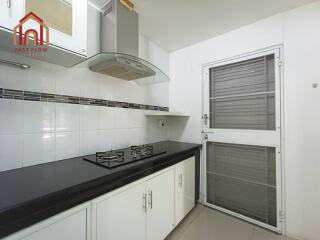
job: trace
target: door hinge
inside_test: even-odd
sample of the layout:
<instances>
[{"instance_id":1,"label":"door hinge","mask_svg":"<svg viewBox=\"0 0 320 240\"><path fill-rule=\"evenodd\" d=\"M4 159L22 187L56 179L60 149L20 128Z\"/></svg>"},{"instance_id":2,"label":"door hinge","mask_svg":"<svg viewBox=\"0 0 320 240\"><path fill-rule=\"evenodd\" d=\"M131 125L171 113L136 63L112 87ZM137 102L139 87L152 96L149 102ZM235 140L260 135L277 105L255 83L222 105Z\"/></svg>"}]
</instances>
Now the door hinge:
<instances>
[{"instance_id":1,"label":"door hinge","mask_svg":"<svg viewBox=\"0 0 320 240\"><path fill-rule=\"evenodd\" d=\"M280 58L278 61L278 66L281 67L283 66L283 62Z\"/></svg>"},{"instance_id":2,"label":"door hinge","mask_svg":"<svg viewBox=\"0 0 320 240\"><path fill-rule=\"evenodd\" d=\"M280 212L279 210L279 218L280 222L284 222L285 220L285 212L281 210Z\"/></svg>"}]
</instances>

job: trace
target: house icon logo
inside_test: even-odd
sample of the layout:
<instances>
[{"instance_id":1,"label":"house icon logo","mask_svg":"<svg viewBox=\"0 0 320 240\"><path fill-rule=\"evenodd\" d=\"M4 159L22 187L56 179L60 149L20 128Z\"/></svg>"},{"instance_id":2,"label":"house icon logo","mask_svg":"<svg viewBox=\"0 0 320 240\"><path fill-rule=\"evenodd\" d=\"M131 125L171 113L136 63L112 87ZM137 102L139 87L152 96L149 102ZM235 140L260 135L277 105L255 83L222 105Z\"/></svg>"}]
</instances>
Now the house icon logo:
<instances>
[{"instance_id":1,"label":"house icon logo","mask_svg":"<svg viewBox=\"0 0 320 240\"><path fill-rule=\"evenodd\" d=\"M13 32L13 44L16 48L15 50L19 52L37 52L41 51L46 52L48 48L44 47L43 48L44 44L49 45L49 29L41 18L33 12L30 12L20 20L18 25L14 27ZM32 19L38 26L38 31L34 28L30 28L24 29L24 25ZM32 47L29 41L33 41Z\"/></svg>"}]
</instances>

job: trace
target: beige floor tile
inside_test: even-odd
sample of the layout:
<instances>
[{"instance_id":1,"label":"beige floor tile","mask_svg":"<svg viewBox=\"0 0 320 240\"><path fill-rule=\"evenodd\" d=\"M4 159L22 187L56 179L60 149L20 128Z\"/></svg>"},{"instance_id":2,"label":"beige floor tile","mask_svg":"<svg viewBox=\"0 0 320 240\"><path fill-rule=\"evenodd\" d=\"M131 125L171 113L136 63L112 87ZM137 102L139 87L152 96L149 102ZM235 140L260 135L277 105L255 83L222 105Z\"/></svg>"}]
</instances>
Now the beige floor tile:
<instances>
[{"instance_id":1,"label":"beige floor tile","mask_svg":"<svg viewBox=\"0 0 320 240\"><path fill-rule=\"evenodd\" d=\"M182 235L189 240L234 240L252 240L254 231L254 227L251 225L246 223L224 214L218 212L208 208L204 208L191 223L186 226L182 230L178 228Z\"/></svg>"},{"instance_id":2,"label":"beige floor tile","mask_svg":"<svg viewBox=\"0 0 320 240\"><path fill-rule=\"evenodd\" d=\"M180 232L184 232L188 227L202 212L206 210L207 209L203 206L199 204L197 204L189 214L181 221L176 229Z\"/></svg>"},{"instance_id":3,"label":"beige floor tile","mask_svg":"<svg viewBox=\"0 0 320 240\"><path fill-rule=\"evenodd\" d=\"M282 235L277 234L267 230L257 227L255 227L254 232L254 236L253 240L294 240L294 239L286 237Z\"/></svg>"},{"instance_id":4,"label":"beige floor tile","mask_svg":"<svg viewBox=\"0 0 320 240\"><path fill-rule=\"evenodd\" d=\"M201 205L197 205L188 215L166 239L167 240L295 240L290 238L283 236L253 225L228 215L212 209L205 207Z\"/></svg>"},{"instance_id":5,"label":"beige floor tile","mask_svg":"<svg viewBox=\"0 0 320 240\"><path fill-rule=\"evenodd\" d=\"M175 230L164 240L187 240L179 231Z\"/></svg>"}]
</instances>

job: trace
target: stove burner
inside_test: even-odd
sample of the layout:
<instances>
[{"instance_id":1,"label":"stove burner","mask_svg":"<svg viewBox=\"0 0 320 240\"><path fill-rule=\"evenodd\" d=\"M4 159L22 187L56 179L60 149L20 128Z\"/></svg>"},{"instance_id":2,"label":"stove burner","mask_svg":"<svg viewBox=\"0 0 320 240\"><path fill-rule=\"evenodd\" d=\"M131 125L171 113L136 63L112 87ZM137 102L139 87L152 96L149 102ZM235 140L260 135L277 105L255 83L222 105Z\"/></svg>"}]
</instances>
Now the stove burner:
<instances>
[{"instance_id":1,"label":"stove burner","mask_svg":"<svg viewBox=\"0 0 320 240\"><path fill-rule=\"evenodd\" d=\"M124 152L122 151L112 152L114 151L111 151L107 152L97 152L96 155L96 162L99 163L104 163L121 162L119 163L124 162Z\"/></svg>"},{"instance_id":2,"label":"stove burner","mask_svg":"<svg viewBox=\"0 0 320 240\"><path fill-rule=\"evenodd\" d=\"M107 168L111 169L128 164L146 159L167 153L165 150L158 149L149 144L145 144L147 145L133 146L132 147L119 150L114 151L98 152L96 154L88 155L83 158L85 160Z\"/></svg>"},{"instance_id":3,"label":"stove burner","mask_svg":"<svg viewBox=\"0 0 320 240\"><path fill-rule=\"evenodd\" d=\"M153 155L153 146L151 145L141 145L137 146L131 146L131 155L135 158L137 158L139 156L149 156Z\"/></svg>"}]
</instances>

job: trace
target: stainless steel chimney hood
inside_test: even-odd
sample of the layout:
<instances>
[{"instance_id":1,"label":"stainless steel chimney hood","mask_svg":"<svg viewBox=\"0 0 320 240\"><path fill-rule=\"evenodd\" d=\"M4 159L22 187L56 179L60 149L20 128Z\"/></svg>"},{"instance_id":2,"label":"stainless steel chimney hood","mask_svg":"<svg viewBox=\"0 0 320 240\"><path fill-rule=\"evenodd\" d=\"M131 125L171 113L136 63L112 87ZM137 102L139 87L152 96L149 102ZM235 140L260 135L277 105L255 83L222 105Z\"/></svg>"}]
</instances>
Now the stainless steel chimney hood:
<instances>
[{"instance_id":1,"label":"stainless steel chimney hood","mask_svg":"<svg viewBox=\"0 0 320 240\"><path fill-rule=\"evenodd\" d=\"M112 0L100 10L100 53L77 64L73 67L80 68L88 68L92 71L128 81L134 80L141 84L148 84L169 81L169 77L158 68L149 62L138 57L139 51L139 40L138 15L135 11L131 11L121 4L119 0Z\"/></svg>"}]
</instances>

